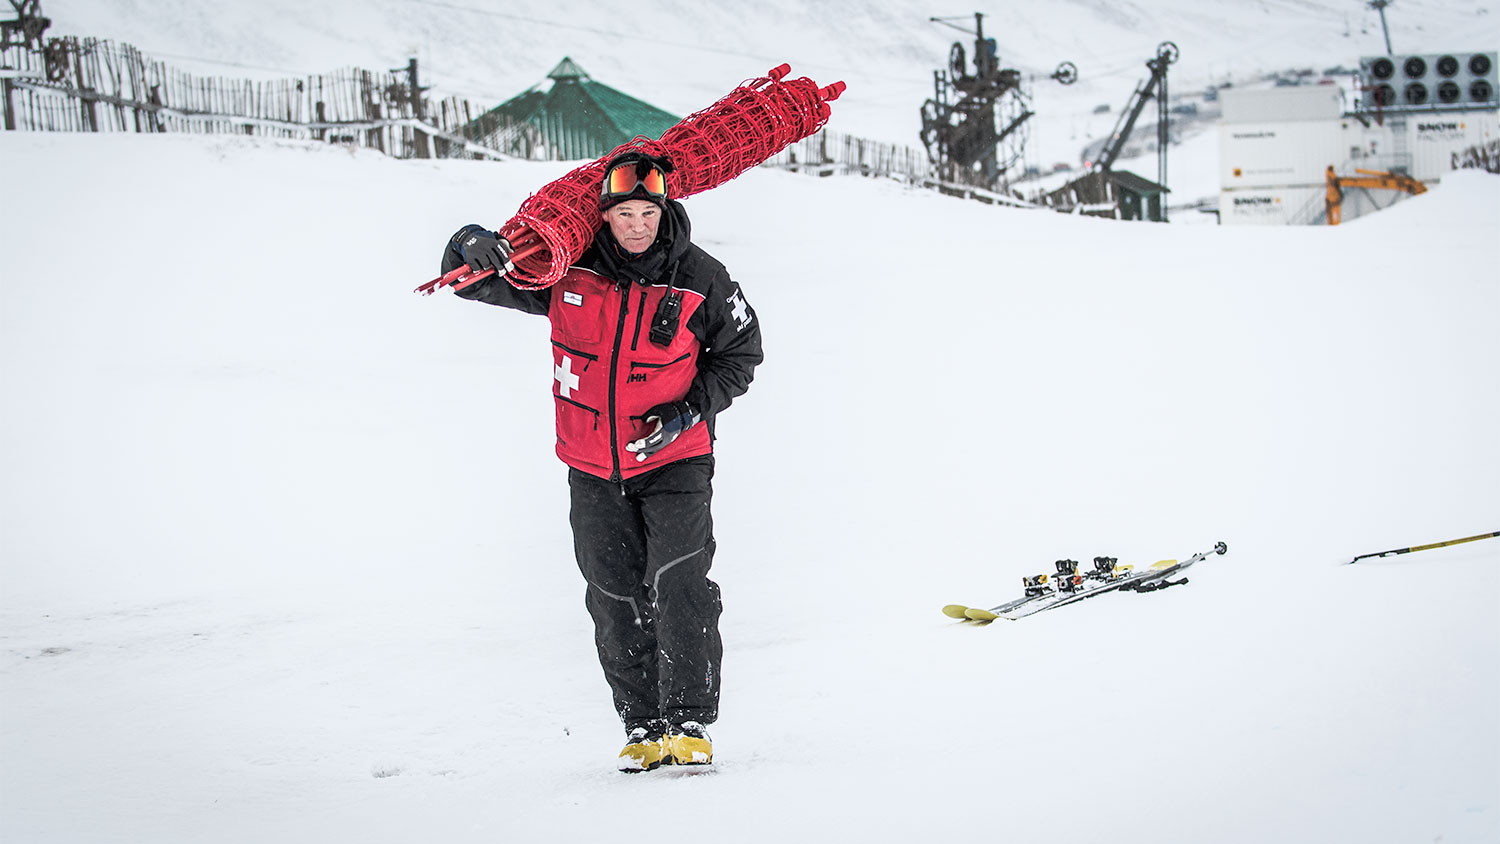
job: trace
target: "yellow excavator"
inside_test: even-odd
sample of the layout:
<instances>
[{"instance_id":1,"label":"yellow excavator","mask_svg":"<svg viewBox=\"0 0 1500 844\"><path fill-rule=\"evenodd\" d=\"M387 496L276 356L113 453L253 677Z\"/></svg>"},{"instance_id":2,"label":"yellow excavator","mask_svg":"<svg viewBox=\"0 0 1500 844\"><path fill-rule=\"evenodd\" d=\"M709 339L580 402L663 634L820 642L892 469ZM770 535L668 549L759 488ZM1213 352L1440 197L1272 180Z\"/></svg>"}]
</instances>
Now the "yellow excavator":
<instances>
[{"instance_id":1,"label":"yellow excavator","mask_svg":"<svg viewBox=\"0 0 1500 844\"><path fill-rule=\"evenodd\" d=\"M1341 205L1344 194L1344 188L1372 188L1404 191L1410 195L1416 195L1426 192L1426 185L1406 174L1356 169L1356 176L1339 176L1331 164L1326 170L1327 188L1326 208L1328 225L1338 225L1341 220Z\"/></svg>"}]
</instances>

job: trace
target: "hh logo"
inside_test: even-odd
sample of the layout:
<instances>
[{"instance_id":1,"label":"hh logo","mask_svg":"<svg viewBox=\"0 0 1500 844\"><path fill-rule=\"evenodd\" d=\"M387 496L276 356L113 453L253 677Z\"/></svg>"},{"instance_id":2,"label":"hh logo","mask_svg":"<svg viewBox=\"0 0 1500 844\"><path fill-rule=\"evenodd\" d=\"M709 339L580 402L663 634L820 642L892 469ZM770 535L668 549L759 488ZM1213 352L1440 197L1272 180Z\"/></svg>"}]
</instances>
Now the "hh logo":
<instances>
[{"instance_id":1,"label":"hh logo","mask_svg":"<svg viewBox=\"0 0 1500 844\"><path fill-rule=\"evenodd\" d=\"M644 373L634 373L629 375L627 383L644 383L647 379L647 375Z\"/></svg>"}]
</instances>

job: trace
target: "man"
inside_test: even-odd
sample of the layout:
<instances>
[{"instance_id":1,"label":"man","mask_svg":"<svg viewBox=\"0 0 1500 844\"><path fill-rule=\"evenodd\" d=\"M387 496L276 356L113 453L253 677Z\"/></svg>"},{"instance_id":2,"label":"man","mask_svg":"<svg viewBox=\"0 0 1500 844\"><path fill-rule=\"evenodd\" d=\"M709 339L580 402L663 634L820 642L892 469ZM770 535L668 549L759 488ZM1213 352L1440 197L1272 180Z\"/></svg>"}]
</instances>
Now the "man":
<instances>
[{"instance_id":1,"label":"man","mask_svg":"<svg viewBox=\"0 0 1500 844\"><path fill-rule=\"evenodd\" d=\"M553 287L520 291L496 275L463 289L458 296L550 317L558 456L568 465L575 555L587 584L586 605L593 619L600 662L628 736L619 764L622 771L649 770L663 764L710 764L713 752L706 726L717 720L722 646L717 624L721 608L718 586L707 577L715 549L710 509L715 418L748 388L762 355L758 319L724 266L690 241L690 222L681 204L666 194L670 161L631 151L609 161L599 201L603 224L590 247ZM469 224L451 238L441 266L445 273L466 262L472 269L507 268L511 246L492 232Z\"/></svg>"}]
</instances>

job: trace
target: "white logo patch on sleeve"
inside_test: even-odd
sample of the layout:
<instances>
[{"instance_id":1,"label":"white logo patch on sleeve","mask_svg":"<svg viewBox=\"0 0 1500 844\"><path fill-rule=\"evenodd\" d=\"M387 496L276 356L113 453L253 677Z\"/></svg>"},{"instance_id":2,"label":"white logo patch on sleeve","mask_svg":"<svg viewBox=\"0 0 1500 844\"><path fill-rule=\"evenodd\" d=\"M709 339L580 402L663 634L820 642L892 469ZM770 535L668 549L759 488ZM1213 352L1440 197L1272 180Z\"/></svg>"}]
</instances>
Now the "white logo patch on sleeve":
<instances>
[{"instance_id":1,"label":"white logo patch on sleeve","mask_svg":"<svg viewBox=\"0 0 1500 844\"><path fill-rule=\"evenodd\" d=\"M583 294L573 291L563 291L563 299L564 303L569 305L580 306L583 304Z\"/></svg>"},{"instance_id":2,"label":"white logo patch on sleeve","mask_svg":"<svg viewBox=\"0 0 1500 844\"><path fill-rule=\"evenodd\" d=\"M749 311L749 307L738 288L733 295L725 300L731 306L731 314L738 324L737 331L741 331L750 325L753 318Z\"/></svg>"}]
</instances>

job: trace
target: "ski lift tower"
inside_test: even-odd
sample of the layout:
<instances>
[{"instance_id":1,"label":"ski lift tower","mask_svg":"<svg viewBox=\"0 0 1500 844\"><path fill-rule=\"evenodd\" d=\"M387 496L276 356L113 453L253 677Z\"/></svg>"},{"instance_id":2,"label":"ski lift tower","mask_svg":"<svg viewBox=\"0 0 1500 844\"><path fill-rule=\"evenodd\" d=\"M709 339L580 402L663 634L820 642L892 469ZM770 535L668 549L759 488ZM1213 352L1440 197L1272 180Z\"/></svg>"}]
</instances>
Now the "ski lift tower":
<instances>
[{"instance_id":1,"label":"ski lift tower","mask_svg":"<svg viewBox=\"0 0 1500 844\"><path fill-rule=\"evenodd\" d=\"M42 15L39 6L40 0L9 0L16 16L15 20L0 21L0 50L16 46L31 50L37 50L41 48L43 33L51 24L50 19Z\"/></svg>"},{"instance_id":2,"label":"ski lift tower","mask_svg":"<svg viewBox=\"0 0 1500 844\"><path fill-rule=\"evenodd\" d=\"M1000 188L1008 172L1023 159L1025 142L1024 124L1034 113L1022 88L1022 75L1019 70L1001 67L995 39L984 37L982 13L974 13L975 29L973 33L942 18L929 19L973 35L972 74L963 43L952 44L947 69L934 71L934 97L922 105L922 140L941 180L993 190ZM1070 62L1063 62L1050 77L1066 85L1077 80L1077 68Z\"/></svg>"},{"instance_id":3,"label":"ski lift tower","mask_svg":"<svg viewBox=\"0 0 1500 844\"><path fill-rule=\"evenodd\" d=\"M1385 8L1395 1L1393 0L1368 0L1367 6L1376 10L1379 14L1387 52L1387 55L1393 55L1385 13Z\"/></svg>"},{"instance_id":4,"label":"ski lift tower","mask_svg":"<svg viewBox=\"0 0 1500 844\"><path fill-rule=\"evenodd\" d=\"M1159 44L1156 55L1146 62L1152 76L1135 89L1096 159L1087 163L1090 172L1047 195L1047 203L1062 210L1092 208L1082 213L1100 213L1122 219L1149 219L1167 223L1168 215L1164 195L1167 191L1167 152L1170 136L1167 78L1168 67L1177 60L1180 51L1172 41ZM1154 183L1127 171L1114 171L1114 164L1121 155L1139 117L1153 98L1158 103L1157 148L1158 181Z\"/></svg>"},{"instance_id":5,"label":"ski lift tower","mask_svg":"<svg viewBox=\"0 0 1500 844\"><path fill-rule=\"evenodd\" d=\"M1152 74L1150 78L1137 87L1123 110L1105 146L1091 168L1097 170L1109 171L1122 151L1137 121L1149 101L1155 99L1158 106L1157 139L1158 167L1158 182L1166 185L1167 148L1170 137L1170 113L1167 86L1168 67L1178 59L1179 51L1174 42L1166 41L1158 45L1156 56L1145 63Z\"/></svg>"}]
</instances>

